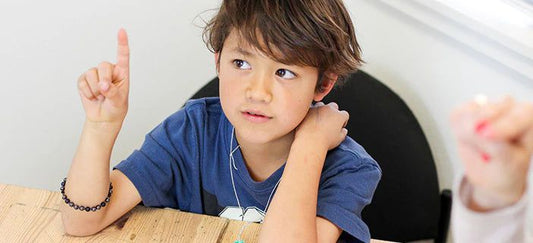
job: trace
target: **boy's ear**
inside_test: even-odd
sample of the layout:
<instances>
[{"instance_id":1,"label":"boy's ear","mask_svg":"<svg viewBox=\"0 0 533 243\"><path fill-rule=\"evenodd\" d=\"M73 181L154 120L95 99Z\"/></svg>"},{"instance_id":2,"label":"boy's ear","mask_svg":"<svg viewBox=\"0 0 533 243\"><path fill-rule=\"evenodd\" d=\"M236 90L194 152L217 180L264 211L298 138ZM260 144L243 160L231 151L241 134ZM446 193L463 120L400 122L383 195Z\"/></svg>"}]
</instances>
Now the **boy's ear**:
<instances>
[{"instance_id":1,"label":"boy's ear","mask_svg":"<svg viewBox=\"0 0 533 243\"><path fill-rule=\"evenodd\" d=\"M215 52L214 54L215 64L217 75L219 72L219 58L220 52Z\"/></svg>"},{"instance_id":2,"label":"boy's ear","mask_svg":"<svg viewBox=\"0 0 533 243\"><path fill-rule=\"evenodd\" d=\"M334 73L324 73L320 87L315 91L314 100L316 102L320 101L331 91L338 79L338 75Z\"/></svg>"}]
</instances>

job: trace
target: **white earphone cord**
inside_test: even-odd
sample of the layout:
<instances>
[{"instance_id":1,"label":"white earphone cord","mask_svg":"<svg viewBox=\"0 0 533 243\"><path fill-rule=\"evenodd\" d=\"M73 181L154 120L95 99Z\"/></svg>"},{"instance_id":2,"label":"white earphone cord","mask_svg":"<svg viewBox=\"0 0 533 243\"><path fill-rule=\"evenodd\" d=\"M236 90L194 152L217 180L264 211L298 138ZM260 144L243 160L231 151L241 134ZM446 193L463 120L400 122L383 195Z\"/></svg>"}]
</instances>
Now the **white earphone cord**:
<instances>
[{"instance_id":1,"label":"white earphone cord","mask_svg":"<svg viewBox=\"0 0 533 243\"><path fill-rule=\"evenodd\" d=\"M231 150L229 154L230 158L229 165L231 179L234 192L239 208L241 211L241 221L244 221L244 209L241 207L240 202L240 201L237 194L233 176L232 163L235 170L238 170L235 165L233 154L239 147L239 145L238 145L233 149ZM235 128L233 127L231 136L230 145L230 150L233 146L234 132Z\"/></svg>"},{"instance_id":2,"label":"white earphone cord","mask_svg":"<svg viewBox=\"0 0 533 243\"><path fill-rule=\"evenodd\" d=\"M239 170L238 169L235 164L235 160L233 156L233 154L236 150L240 148L240 145L238 145L230 151L229 156L230 161L229 166L231 179L235 197L236 197L237 203L241 211L241 221L244 221L244 210L241 206L239 198L237 193L233 174L232 165L235 170ZM265 207L264 211L265 215L267 211L271 201L271 199L279 184L281 180L281 178L280 178L275 185L268 198L267 203ZM233 146L233 141L234 137L235 129L233 126L232 131L230 143L230 150Z\"/></svg>"},{"instance_id":3,"label":"white earphone cord","mask_svg":"<svg viewBox=\"0 0 533 243\"><path fill-rule=\"evenodd\" d=\"M233 126L232 131L231 138L230 142L229 165L230 174L235 197L237 201L238 206L241 211L241 221L244 221L244 210L241 206L239 198L237 193L235 184L234 179L232 167L232 165L235 170L239 170L238 169L235 164L235 160L233 156L233 154L236 150L240 148L240 145L237 145L235 148L231 149L233 146L233 141L235 132L235 128ZM267 203L264 210L265 216L271 201L272 196L277 188L281 180L281 178L280 178L275 185L268 198ZM237 238L239 240L241 239L244 229L248 226L250 222L248 222L248 223L242 226L238 235Z\"/></svg>"}]
</instances>

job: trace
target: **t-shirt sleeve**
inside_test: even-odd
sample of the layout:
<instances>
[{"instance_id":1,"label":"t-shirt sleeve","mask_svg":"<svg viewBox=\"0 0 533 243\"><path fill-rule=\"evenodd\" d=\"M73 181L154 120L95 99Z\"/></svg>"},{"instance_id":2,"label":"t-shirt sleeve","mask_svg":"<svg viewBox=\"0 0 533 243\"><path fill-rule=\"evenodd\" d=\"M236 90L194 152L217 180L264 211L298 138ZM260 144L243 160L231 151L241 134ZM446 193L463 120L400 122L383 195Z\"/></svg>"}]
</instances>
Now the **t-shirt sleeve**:
<instances>
[{"instance_id":1,"label":"t-shirt sleeve","mask_svg":"<svg viewBox=\"0 0 533 243\"><path fill-rule=\"evenodd\" d=\"M145 206L156 207L167 207L185 209L189 207L191 196L191 189L196 181L192 178L198 178L198 163L194 162L198 160L199 155L198 150L199 146L198 129L202 120L194 115L195 111L185 108L172 115L165 120L145 136L145 140L140 149L136 150L127 158L114 167L122 172L132 181L139 193Z\"/></svg>"},{"instance_id":2,"label":"t-shirt sleeve","mask_svg":"<svg viewBox=\"0 0 533 243\"><path fill-rule=\"evenodd\" d=\"M361 158L350 157L343 158L343 160L358 160L358 162L348 161L337 161L323 172L319 189L317 208L317 215L327 219L339 227L344 231L338 242L370 242L370 236L369 229L362 220L361 213L364 207L370 203L378 183L381 177L381 170L375 161L369 157Z\"/></svg>"}]
</instances>

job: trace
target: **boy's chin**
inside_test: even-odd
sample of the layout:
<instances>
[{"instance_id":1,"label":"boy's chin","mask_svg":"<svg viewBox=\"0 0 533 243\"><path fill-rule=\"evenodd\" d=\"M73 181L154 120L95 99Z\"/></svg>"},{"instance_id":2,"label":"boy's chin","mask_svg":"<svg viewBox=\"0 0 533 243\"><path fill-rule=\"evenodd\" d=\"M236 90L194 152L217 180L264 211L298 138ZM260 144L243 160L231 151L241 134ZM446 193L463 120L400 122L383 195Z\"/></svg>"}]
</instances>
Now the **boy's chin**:
<instances>
[{"instance_id":1,"label":"boy's chin","mask_svg":"<svg viewBox=\"0 0 533 243\"><path fill-rule=\"evenodd\" d=\"M286 132L280 131L281 130L275 131L263 131L251 129L244 129L238 138L246 141L239 141L239 143L260 144L266 144L278 141L287 140L288 143L292 143L293 138L294 130Z\"/></svg>"}]
</instances>

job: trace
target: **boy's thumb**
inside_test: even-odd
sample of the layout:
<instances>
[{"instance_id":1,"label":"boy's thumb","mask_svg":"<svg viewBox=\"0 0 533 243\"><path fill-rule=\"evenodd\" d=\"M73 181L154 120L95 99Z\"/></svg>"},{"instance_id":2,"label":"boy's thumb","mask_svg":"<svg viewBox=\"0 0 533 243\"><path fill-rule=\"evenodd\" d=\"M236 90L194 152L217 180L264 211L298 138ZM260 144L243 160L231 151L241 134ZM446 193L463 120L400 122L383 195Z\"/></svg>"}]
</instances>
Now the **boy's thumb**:
<instances>
[{"instance_id":1,"label":"boy's thumb","mask_svg":"<svg viewBox=\"0 0 533 243\"><path fill-rule=\"evenodd\" d=\"M109 90L110 86L108 82L100 82L99 85L100 90L102 93L106 93Z\"/></svg>"},{"instance_id":2,"label":"boy's thumb","mask_svg":"<svg viewBox=\"0 0 533 243\"><path fill-rule=\"evenodd\" d=\"M117 88L112 85L108 82L101 82L100 81L99 86L100 91L105 98L114 98L112 97L116 94L116 90Z\"/></svg>"}]
</instances>

